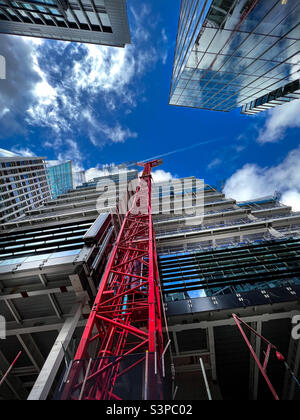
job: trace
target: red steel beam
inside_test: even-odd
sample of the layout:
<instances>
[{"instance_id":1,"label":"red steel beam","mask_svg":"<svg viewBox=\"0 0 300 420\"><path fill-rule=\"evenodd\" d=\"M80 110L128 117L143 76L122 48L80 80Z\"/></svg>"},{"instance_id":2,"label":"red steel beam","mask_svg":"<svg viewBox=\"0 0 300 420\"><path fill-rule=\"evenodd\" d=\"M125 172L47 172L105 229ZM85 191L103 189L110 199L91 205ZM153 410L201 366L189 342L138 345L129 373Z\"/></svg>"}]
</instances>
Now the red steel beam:
<instances>
[{"instance_id":1,"label":"red steel beam","mask_svg":"<svg viewBox=\"0 0 300 420\"><path fill-rule=\"evenodd\" d=\"M277 352L277 348L271 343L258 333L246 323L237 316L238 315L233 314L234 321L235 321L250 351L264 378L275 400L279 400L278 395L273 386L268 376L266 371L268 363L271 350L273 349ZM257 336L268 345L267 350L265 355L264 364L262 365L259 359L259 357L255 352L242 327L243 325Z\"/></svg>"},{"instance_id":2,"label":"red steel beam","mask_svg":"<svg viewBox=\"0 0 300 420\"><path fill-rule=\"evenodd\" d=\"M16 357L6 372L2 378L0 382L0 387L1 387L3 383L4 383L14 366L21 355L22 353L22 351L20 351L17 355Z\"/></svg>"}]
</instances>

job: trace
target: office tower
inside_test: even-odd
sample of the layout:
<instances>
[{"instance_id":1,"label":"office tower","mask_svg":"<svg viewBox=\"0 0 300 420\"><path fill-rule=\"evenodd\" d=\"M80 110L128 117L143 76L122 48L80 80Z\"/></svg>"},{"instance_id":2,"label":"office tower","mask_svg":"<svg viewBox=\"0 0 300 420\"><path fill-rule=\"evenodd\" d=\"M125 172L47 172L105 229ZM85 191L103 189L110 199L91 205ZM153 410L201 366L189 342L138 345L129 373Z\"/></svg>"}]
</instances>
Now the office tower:
<instances>
[{"instance_id":1,"label":"office tower","mask_svg":"<svg viewBox=\"0 0 300 420\"><path fill-rule=\"evenodd\" d=\"M48 182L50 186L52 198L56 198L60 195L64 194L73 189L72 161L64 162L60 163L48 161L47 164L47 174Z\"/></svg>"},{"instance_id":2,"label":"office tower","mask_svg":"<svg viewBox=\"0 0 300 420\"><path fill-rule=\"evenodd\" d=\"M266 399L272 398L232 317L234 312L279 348L284 355L295 374L299 374L300 342L291 337L292 317L299 314L300 282L300 215L292 212L291 208L280 203L277 196L239 203L206 184L200 188L189 185L197 179L192 177L175 180L175 184L168 182L153 184L152 206L161 284L175 369L176 399L207 399L199 358L203 360L213 400ZM3 224L1 234L0 280L3 287L0 297L0 312L7 320L7 339L1 341L0 370L5 371L15 354L22 349L27 356L22 357L9 379L9 385L0 388L0 397L13 399L17 397L34 399L59 398L67 372L78 345L120 225L124 216L115 214L112 220L106 206L100 216L96 209L101 184L90 183L48 202L41 209L30 210L23 219ZM272 355L269 362L268 374L280 397L284 399L300 399L299 391L288 372ZM182 198L186 187L193 200L200 198L201 213L191 214ZM264 347L262 342L251 334L249 337L256 351L263 356ZM116 192L125 192L124 184L119 184ZM17 240L18 247L13 246Z\"/></svg>"},{"instance_id":3,"label":"office tower","mask_svg":"<svg viewBox=\"0 0 300 420\"><path fill-rule=\"evenodd\" d=\"M10 220L19 218L25 215L26 211L32 210L41 205L50 197L50 192L47 180L47 172L45 158L41 157L25 157L19 156L1 149L0 160L0 224Z\"/></svg>"},{"instance_id":4,"label":"office tower","mask_svg":"<svg viewBox=\"0 0 300 420\"><path fill-rule=\"evenodd\" d=\"M299 81L299 64L298 59L299 51L300 3L295 1L263 0L265 1L233 0L223 0L197 1L182 0L170 95L170 105L189 107L228 112L238 107L242 107L242 113L251 115L300 98Z\"/></svg>"},{"instance_id":5,"label":"office tower","mask_svg":"<svg viewBox=\"0 0 300 420\"><path fill-rule=\"evenodd\" d=\"M34 37L103 45L110 46L123 47L130 42L130 37L126 7L126 0L76 0L71 2L67 0L33 0L17 2L5 1L0 3L0 32L10 34Z\"/></svg>"}]
</instances>

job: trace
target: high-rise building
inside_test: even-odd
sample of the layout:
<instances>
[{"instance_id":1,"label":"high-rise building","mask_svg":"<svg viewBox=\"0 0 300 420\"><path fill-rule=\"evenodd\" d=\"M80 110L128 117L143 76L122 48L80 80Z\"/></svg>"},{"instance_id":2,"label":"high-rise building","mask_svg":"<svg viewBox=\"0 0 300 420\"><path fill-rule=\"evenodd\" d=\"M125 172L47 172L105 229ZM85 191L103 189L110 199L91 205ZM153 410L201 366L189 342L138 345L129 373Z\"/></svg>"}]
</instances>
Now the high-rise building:
<instances>
[{"instance_id":1,"label":"high-rise building","mask_svg":"<svg viewBox=\"0 0 300 420\"><path fill-rule=\"evenodd\" d=\"M9 1L1 1L0 6L0 33L4 33L18 35L77 42L98 44L110 46L123 47L130 42L130 35L127 16L126 5L126 0L75 0L71 2L67 0L32 0L30 1L21 1L16 3Z\"/></svg>"},{"instance_id":2,"label":"high-rise building","mask_svg":"<svg viewBox=\"0 0 300 420\"><path fill-rule=\"evenodd\" d=\"M1 149L0 158L0 223L24 216L25 212L36 208L43 204L46 200L50 198L50 191L47 179L47 173L45 157L25 157L14 155L13 153L5 151Z\"/></svg>"},{"instance_id":3,"label":"high-rise building","mask_svg":"<svg viewBox=\"0 0 300 420\"><path fill-rule=\"evenodd\" d=\"M204 0L196 1L182 0L170 95L170 104L180 106L227 112L242 106L242 113L251 115L273 107L300 98L299 81L299 55L300 1L258 0Z\"/></svg>"},{"instance_id":4,"label":"high-rise building","mask_svg":"<svg viewBox=\"0 0 300 420\"><path fill-rule=\"evenodd\" d=\"M233 311L279 348L293 371L298 375L300 360L300 341L291 337L292 317L300 314L299 302L300 296L300 214L291 212L291 208L280 203L277 196L239 203L206 184L191 184L196 178L191 178L155 184L152 197L152 206L162 291L175 370L176 399L206 399L207 395L199 359L203 360L212 399L269 399L271 396L232 317ZM106 206L99 209L99 193L95 181L50 201L38 209L28 211L25 218L3 224L1 232L0 280L3 288L0 294L0 314L7 319L7 339L1 341L0 371L4 373L16 353L23 348L23 354L5 385L0 388L0 398L17 398L44 399L59 396L73 358L104 271L123 216L118 214L111 218L108 213L112 208ZM269 361L268 374L280 397L284 399L300 399L300 393L288 371L272 356ZM194 205L201 207L201 212L192 213L183 198L183 192L188 192ZM263 355L264 347L263 342L251 335L249 337L257 353ZM117 183L117 196L126 191L126 185Z\"/></svg>"},{"instance_id":5,"label":"high-rise building","mask_svg":"<svg viewBox=\"0 0 300 420\"><path fill-rule=\"evenodd\" d=\"M47 176L51 191L52 198L56 198L60 195L64 194L73 189L72 161L65 162L52 164L50 160L47 164Z\"/></svg>"}]
</instances>

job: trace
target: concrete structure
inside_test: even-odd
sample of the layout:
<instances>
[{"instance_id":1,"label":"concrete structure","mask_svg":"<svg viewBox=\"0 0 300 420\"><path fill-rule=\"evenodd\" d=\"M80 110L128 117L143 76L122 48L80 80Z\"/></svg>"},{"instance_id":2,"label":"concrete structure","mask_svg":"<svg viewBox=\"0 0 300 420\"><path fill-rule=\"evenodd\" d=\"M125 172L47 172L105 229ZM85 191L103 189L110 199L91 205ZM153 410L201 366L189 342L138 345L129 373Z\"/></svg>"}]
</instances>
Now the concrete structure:
<instances>
[{"instance_id":1,"label":"concrete structure","mask_svg":"<svg viewBox=\"0 0 300 420\"><path fill-rule=\"evenodd\" d=\"M130 42L130 37L126 7L126 0L75 0L71 2L67 0L32 0L28 1L21 1L17 3L6 1L0 3L0 33L3 33L26 36L96 44L119 47L123 47Z\"/></svg>"},{"instance_id":2,"label":"concrete structure","mask_svg":"<svg viewBox=\"0 0 300 420\"><path fill-rule=\"evenodd\" d=\"M0 157L0 223L24 216L25 212L36 208L43 204L46 200L50 198L50 191L47 179L47 171L44 157L23 157L4 151ZM11 157L7 157L7 153L10 153Z\"/></svg>"},{"instance_id":3,"label":"concrete structure","mask_svg":"<svg viewBox=\"0 0 300 420\"><path fill-rule=\"evenodd\" d=\"M48 182L50 187L52 198L56 199L60 195L64 194L73 189L72 161L63 162L58 164L57 163L53 164L51 161L47 163L47 174Z\"/></svg>"},{"instance_id":4,"label":"concrete structure","mask_svg":"<svg viewBox=\"0 0 300 420\"><path fill-rule=\"evenodd\" d=\"M95 185L81 189L74 190L55 199L49 200L42 206L36 209L28 210L22 219L10 221L0 226L1 253L0 258L0 313L6 320L7 331L5 340L1 340L0 363L0 374L4 374L11 358L16 350L22 350L22 354L11 374L0 390L0 399L40 399L53 398L58 382L64 372L65 360L70 361L82 332L85 314L90 311L108 255L122 219L122 215L111 217L108 212L116 209L104 207L101 215L96 209L96 204L100 194ZM126 191L126 185L118 185L117 198Z\"/></svg>"},{"instance_id":5,"label":"concrete structure","mask_svg":"<svg viewBox=\"0 0 300 420\"><path fill-rule=\"evenodd\" d=\"M203 360L212 399L269 399L270 395L231 316L234 311L281 349L297 376L300 362L300 343L291 338L291 317L300 314L299 300L300 296L300 215L278 201L278 197L268 197L251 202L239 203L207 185L202 189L193 188L188 192L195 199L204 194L204 217L178 213L182 202L182 192L179 182L174 186L168 182L159 184L153 190L153 208L162 288L176 373L177 399L206 399L207 395L199 358ZM1 246L0 269L0 313L7 319L7 339L1 341L0 372L4 372L20 349L23 354L0 392L1 399L44 399L58 396L83 330L86 315L90 310L112 245L123 216L116 214L112 220L106 212L112 209L105 207L101 216L96 210L96 201L100 195L95 183L79 188L48 202L39 209L28 211L25 218L2 225L0 237ZM291 378L277 360L271 359L268 372L277 391L283 399L300 399L299 392ZM163 196L170 205L171 212L163 214L160 201ZM260 340L250 336L256 351L262 353L264 349ZM118 196L125 191L124 184L117 187Z\"/></svg>"},{"instance_id":6,"label":"concrete structure","mask_svg":"<svg viewBox=\"0 0 300 420\"><path fill-rule=\"evenodd\" d=\"M228 112L238 107L242 107L242 113L252 115L275 106L284 104L300 97L299 82L299 67L298 56L300 51L299 44L300 7L299 1L257 0L207 0L194 1L182 0L169 104L174 105Z\"/></svg>"}]
</instances>

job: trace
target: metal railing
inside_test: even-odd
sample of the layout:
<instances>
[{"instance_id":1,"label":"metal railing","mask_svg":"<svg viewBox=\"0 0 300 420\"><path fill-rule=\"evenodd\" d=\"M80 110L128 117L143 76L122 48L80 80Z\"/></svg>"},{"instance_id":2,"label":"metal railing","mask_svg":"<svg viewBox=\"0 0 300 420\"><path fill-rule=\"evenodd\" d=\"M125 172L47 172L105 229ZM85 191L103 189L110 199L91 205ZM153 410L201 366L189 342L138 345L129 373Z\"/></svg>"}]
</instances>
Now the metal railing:
<instances>
[{"instance_id":1,"label":"metal railing","mask_svg":"<svg viewBox=\"0 0 300 420\"><path fill-rule=\"evenodd\" d=\"M242 225L242 224L247 225L247 224L252 225L256 223L265 222L265 221L272 222L273 220L286 219L296 216L293 214L291 215L275 215L271 217L273 218L268 217L258 218L254 220L248 219L241 219L230 222L222 223L217 223L207 226L205 225L191 226L180 228L169 230L157 230L156 237L159 238L165 235L181 234L181 233L202 231L219 228L224 228L233 226ZM288 219L287 221L288 224Z\"/></svg>"}]
</instances>

